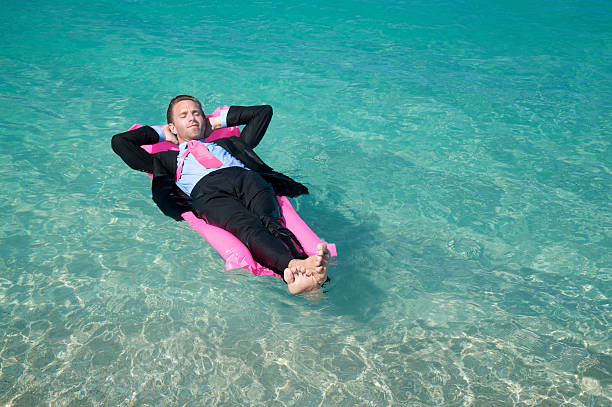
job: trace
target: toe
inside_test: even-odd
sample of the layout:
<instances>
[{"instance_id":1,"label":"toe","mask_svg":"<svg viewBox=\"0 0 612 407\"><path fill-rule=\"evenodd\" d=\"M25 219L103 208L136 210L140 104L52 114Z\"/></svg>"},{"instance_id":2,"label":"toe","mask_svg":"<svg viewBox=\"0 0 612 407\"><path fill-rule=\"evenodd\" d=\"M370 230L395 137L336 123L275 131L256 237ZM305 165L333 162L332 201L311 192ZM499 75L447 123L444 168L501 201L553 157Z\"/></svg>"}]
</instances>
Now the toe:
<instances>
[{"instance_id":1,"label":"toe","mask_svg":"<svg viewBox=\"0 0 612 407\"><path fill-rule=\"evenodd\" d=\"M285 282L289 284L293 283L295 281L293 272L288 268L286 268L283 274Z\"/></svg>"}]
</instances>

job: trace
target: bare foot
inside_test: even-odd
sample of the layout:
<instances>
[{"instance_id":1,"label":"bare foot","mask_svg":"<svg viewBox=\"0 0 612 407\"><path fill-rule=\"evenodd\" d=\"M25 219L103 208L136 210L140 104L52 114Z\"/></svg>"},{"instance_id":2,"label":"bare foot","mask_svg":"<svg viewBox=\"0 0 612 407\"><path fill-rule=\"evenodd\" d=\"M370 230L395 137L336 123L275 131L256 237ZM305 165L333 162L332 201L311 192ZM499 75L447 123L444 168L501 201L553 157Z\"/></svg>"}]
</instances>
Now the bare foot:
<instances>
[{"instance_id":1,"label":"bare foot","mask_svg":"<svg viewBox=\"0 0 612 407\"><path fill-rule=\"evenodd\" d=\"M310 277L306 275L304 268L293 266L295 267L286 268L284 272L284 276L288 286L289 292L294 295L300 294L306 292L316 290L319 286L316 281L314 277Z\"/></svg>"},{"instance_id":2,"label":"bare foot","mask_svg":"<svg viewBox=\"0 0 612 407\"><path fill-rule=\"evenodd\" d=\"M287 267L284 271L283 276L285 282L289 285L293 283L294 283L295 279L294 275L294 271L288 268Z\"/></svg>"},{"instance_id":3,"label":"bare foot","mask_svg":"<svg viewBox=\"0 0 612 407\"><path fill-rule=\"evenodd\" d=\"M294 259L290 261L288 268L284 271L285 280L288 284L289 290L292 294L298 294L307 291L311 291L320 287L326 281L330 254L325 243L320 243L317 247L317 253L305 259Z\"/></svg>"},{"instance_id":4,"label":"bare foot","mask_svg":"<svg viewBox=\"0 0 612 407\"><path fill-rule=\"evenodd\" d=\"M321 285L327 280L327 274L329 262L331 256L329 251L325 243L320 243L317 247L317 256L321 257L321 265L322 269L319 274L315 274L318 284Z\"/></svg>"},{"instance_id":5,"label":"bare foot","mask_svg":"<svg viewBox=\"0 0 612 407\"><path fill-rule=\"evenodd\" d=\"M329 262L331 256L329 251L325 243L320 243L317 247L317 254L310 257L315 257L317 262L319 266L307 270L306 272L307 276L315 276L317 279L319 285L321 285L326 281L327 277L327 270Z\"/></svg>"}]
</instances>

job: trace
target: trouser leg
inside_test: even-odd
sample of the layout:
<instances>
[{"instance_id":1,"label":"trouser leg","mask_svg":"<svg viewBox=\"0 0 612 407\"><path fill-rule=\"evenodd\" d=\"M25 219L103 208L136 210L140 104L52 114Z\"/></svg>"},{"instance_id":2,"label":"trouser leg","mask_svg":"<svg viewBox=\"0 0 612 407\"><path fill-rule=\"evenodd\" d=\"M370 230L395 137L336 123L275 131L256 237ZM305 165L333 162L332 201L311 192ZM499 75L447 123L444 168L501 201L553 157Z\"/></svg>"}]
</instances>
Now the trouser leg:
<instances>
[{"instance_id":1,"label":"trouser leg","mask_svg":"<svg viewBox=\"0 0 612 407\"><path fill-rule=\"evenodd\" d=\"M304 259L308 257L299 241L291 231L285 227L282 217L282 211L273 190L272 186L268 183L258 174L252 171L246 171L237 181L237 194L240 201L246 206L249 211L258 216L262 223L273 235L282 240L291 252L293 258Z\"/></svg>"},{"instance_id":2,"label":"trouser leg","mask_svg":"<svg viewBox=\"0 0 612 407\"><path fill-rule=\"evenodd\" d=\"M283 276L283 271L295 256L285 243L265 226L261 216L271 218L281 215L273 194L266 188L272 188L260 177L250 177L251 171L232 169L223 169L207 175L204 183L197 189L197 195L193 197L193 206L197 213L209 223L222 228L233 234L248 247L255 260Z\"/></svg>"},{"instance_id":3,"label":"trouser leg","mask_svg":"<svg viewBox=\"0 0 612 407\"><path fill-rule=\"evenodd\" d=\"M292 258L291 252L282 241L270 233L260 220L244 207L242 203L231 197L218 197L210 201L207 206L201 213L207 222L230 232L246 245L256 261L282 275Z\"/></svg>"}]
</instances>

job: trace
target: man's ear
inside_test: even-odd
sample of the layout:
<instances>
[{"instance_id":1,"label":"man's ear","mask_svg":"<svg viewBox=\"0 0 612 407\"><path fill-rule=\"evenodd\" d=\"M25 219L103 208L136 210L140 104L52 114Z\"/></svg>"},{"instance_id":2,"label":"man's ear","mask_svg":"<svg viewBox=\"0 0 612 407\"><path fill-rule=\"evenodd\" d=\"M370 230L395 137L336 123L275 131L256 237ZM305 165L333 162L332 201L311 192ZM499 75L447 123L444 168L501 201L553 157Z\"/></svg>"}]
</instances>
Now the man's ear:
<instances>
[{"instance_id":1,"label":"man's ear","mask_svg":"<svg viewBox=\"0 0 612 407\"><path fill-rule=\"evenodd\" d=\"M168 127L171 132L176 135L177 133L176 134L176 129L173 123L168 123Z\"/></svg>"}]
</instances>

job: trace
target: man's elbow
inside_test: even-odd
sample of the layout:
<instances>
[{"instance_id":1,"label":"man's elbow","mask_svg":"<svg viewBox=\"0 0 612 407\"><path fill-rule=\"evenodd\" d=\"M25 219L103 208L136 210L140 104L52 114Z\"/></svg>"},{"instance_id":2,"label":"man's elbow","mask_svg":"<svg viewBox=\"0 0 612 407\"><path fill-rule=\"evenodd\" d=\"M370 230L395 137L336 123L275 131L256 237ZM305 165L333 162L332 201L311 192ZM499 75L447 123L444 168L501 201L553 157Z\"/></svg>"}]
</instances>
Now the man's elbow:
<instances>
[{"instance_id":1,"label":"man's elbow","mask_svg":"<svg viewBox=\"0 0 612 407\"><path fill-rule=\"evenodd\" d=\"M114 135L111 140L111 144L112 150L118 155L122 155L119 153L123 150L122 148L123 144L122 135L124 133L120 133Z\"/></svg>"},{"instance_id":2,"label":"man's elbow","mask_svg":"<svg viewBox=\"0 0 612 407\"><path fill-rule=\"evenodd\" d=\"M273 115L273 110L272 106L268 105L262 105L261 107L262 111L265 116L269 116L271 118Z\"/></svg>"}]
</instances>

